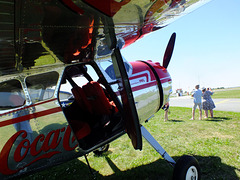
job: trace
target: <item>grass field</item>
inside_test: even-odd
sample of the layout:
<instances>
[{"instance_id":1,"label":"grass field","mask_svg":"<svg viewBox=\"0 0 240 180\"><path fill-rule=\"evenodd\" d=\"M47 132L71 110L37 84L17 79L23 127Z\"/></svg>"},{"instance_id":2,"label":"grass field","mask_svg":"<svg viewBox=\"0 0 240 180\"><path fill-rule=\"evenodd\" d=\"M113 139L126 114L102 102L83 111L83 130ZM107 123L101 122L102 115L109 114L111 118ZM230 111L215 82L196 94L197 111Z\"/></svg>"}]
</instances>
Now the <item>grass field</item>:
<instances>
[{"instance_id":1,"label":"grass field","mask_svg":"<svg viewBox=\"0 0 240 180\"><path fill-rule=\"evenodd\" d=\"M163 122L163 111L158 112L148 123L144 125L152 134L167 152L176 160L181 156L186 154L195 156L199 162L202 170L202 179L209 180L217 179L236 180L240 179L240 118L240 113L215 111L215 118L202 120L189 120L191 117L191 108L170 107L169 122ZM92 152L88 156L89 161L97 179L111 179L118 180L129 179L140 180L171 179L173 168L143 139L143 151L135 151L131 145L130 141L126 134L124 136L111 143L109 151L100 157L96 157ZM89 170L83 157L68 162L22 179L67 179L71 180L80 179L90 179Z\"/></svg>"},{"instance_id":2,"label":"grass field","mask_svg":"<svg viewBox=\"0 0 240 180\"><path fill-rule=\"evenodd\" d=\"M216 98L240 98L240 88L231 88L229 89L224 89L218 90L214 90L214 95L211 97Z\"/></svg>"}]
</instances>

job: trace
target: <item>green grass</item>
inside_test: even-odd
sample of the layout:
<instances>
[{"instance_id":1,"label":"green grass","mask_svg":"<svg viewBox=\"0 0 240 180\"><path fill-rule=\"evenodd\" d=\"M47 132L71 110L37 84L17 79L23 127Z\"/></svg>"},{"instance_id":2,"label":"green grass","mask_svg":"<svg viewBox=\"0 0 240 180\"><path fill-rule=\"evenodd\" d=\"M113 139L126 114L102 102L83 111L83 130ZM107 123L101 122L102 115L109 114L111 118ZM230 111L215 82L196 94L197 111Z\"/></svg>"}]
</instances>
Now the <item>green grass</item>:
<instances>
[{"instance_id":1,"label":"green grass","mask_svg":"<svg viewBox=\"0 0 240 180\"><path fill-rule=\"evenodd\" d=\"M218 90L214 90L214 96L213 94L212 98L240 98L240 88L233 88L231 89L226 89Z\"/></svg>"},{"instance_id":2,"label":"green grass","mask_svg":"<svg viewBox=\"0 0 240 180\"><path fill-rule=\"evenodd\" d=\"M191 117L191 108L170 107L169 122L163 122L163 111L158 112L145 126L168 153L176 160L182 155L187 154L195 156L199 162L202 169L202 179L210 180L213 179L227 179L236 180L240 178L240 130L240 113L216 111L214 111L215 118L202 120L189 120ZM115 179L119 180L126 179L142 179L146 180L155 179L171 179L173 170L169 164L143 139L143 151L135 151L131 145L130 141L126 134L124 136L111 143L109 151L101 157L96 157L92 152L88 156L89 161L98 180L99 179ZM89 170L83 157L78 158L63 164L24 178L22 179L90 179ZM199 115L197 110L196 115Z\"/></svg>"}]
</instances>

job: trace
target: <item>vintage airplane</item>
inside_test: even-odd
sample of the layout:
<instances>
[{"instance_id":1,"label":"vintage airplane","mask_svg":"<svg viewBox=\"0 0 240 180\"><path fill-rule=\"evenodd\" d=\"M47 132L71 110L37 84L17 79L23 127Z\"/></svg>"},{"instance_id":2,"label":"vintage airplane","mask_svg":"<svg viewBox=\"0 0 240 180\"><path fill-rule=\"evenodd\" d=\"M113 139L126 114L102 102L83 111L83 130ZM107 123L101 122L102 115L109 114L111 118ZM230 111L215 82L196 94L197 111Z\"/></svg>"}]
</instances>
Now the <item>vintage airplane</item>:
<instances>
[{"instance_id":1,"label":"vintage airplane","mask_svg":"<svg viewBox=\"0 0 240 180\"><path fill-rule=\"evenodd\" d=\"M173 179L200 179L201 174L199 164L194 157L185 155L175 162L143 126L149 119L167 103L171 92L171 78L167 69L174 47L176 34L174 32L167 46L162 65L149 61L137 61L129 63L121 56L120 49L126 47L147 34L164 27L180 16L189 12L194 9L196 5L201 5L207 1L197 0L62 0L0 0L0 7L0 140L0 179L10 179L36 172L92 152L100 154L108 149L110 142L127 133L135 149L142 150L142 136L151 144L162 157L174 167Z\"/></svg>"}]
</instances>

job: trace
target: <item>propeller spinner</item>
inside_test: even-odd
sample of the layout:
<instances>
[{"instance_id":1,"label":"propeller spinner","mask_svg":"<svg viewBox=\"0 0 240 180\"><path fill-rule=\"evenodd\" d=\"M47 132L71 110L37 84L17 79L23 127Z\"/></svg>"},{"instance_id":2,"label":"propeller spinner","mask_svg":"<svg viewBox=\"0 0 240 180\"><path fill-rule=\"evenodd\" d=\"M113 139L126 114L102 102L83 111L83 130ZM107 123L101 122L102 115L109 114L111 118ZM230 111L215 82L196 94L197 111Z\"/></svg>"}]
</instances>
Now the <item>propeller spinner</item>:
<instances>
[{"instance_id":1,"label":"propeller spinner","mask_svg":"<svg viewBox=\"0 0 240 180\"><path fill-rule=\"evenodd\" d=\"M171 36L170 40L169 41L166 49L165 52L163 60L163 67L166 68L167 68L169 63L172 56L173 51L175 43L176 35L175 31Z\"/></svg>"}]
</instances>

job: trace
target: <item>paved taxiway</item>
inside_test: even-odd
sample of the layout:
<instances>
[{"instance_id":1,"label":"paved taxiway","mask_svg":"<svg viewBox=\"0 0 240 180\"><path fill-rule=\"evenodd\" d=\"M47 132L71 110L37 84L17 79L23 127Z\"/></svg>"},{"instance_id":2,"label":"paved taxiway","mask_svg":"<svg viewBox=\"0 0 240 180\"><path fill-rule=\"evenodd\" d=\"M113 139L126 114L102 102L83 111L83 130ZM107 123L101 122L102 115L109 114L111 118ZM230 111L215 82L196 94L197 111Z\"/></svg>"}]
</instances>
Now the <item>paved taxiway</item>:
<instances>
[{"instance_id":1,"label":"paved taxiway","mask_svg":"<svg viewBox=\"0 0 240 180\"><path fill-rule=\"evenodd\" d=\"M216 106L217 107L213 110L223 111L227 111L240 112L240 99L213 99L214 102ZM178 97L174 97L170 98L170 106L187 107L188 107L192 108L193 104L193 98L189 96L182 96Z\"/></svg>"}]
</instances>

